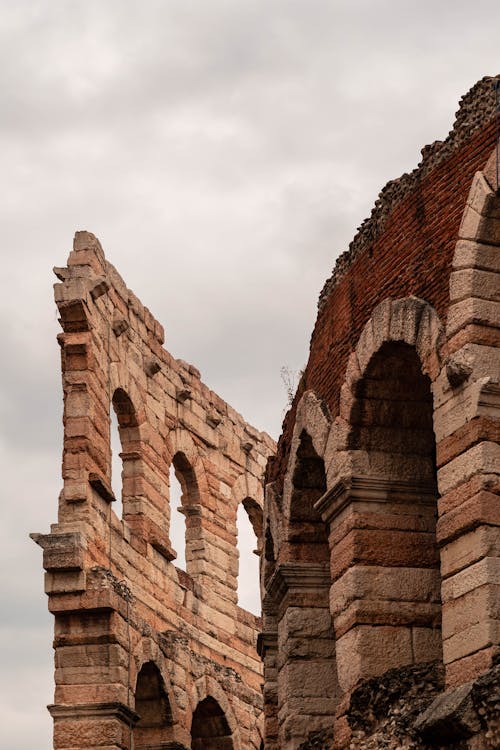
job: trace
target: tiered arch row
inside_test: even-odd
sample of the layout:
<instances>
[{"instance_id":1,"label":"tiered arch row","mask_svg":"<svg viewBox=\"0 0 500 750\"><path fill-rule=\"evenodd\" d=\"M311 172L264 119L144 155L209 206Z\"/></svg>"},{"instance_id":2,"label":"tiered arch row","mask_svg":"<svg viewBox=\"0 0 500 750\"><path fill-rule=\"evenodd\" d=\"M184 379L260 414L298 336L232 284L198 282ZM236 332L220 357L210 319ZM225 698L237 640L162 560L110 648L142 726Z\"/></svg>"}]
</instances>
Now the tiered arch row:
<instances>
[{"instance_id":1,"label":"tiered arch row","mask_svg":"<svg viewBox=\"0 0 500 750\"><path fill-rule=\"evenodd\" d=\"M267 486L264 521L264 553L261 558L264 625L259 647L265 663L266 750L318 747L353 748L383 720L377 701L389 711L390 700L379 696L390 688L398 707L392 728L406 712L415 712L410 695L419 695L424 707L426 689L435 697L434 711L420 719L425 747L452 747L478 732L482 719L474 713L475 728L454 729L456 707L465 705L477 679L493 679L499 652L500 478L500 198L482 172L476 174L467 200L446 287L450 294L445 320L428 300L412 295L383 298L374 306L344 360L341 386L324 399L306 384L329 382L329 368L335 366L335 340L328 349L320 336L344 314L342 288L350 282L351 268L334 288L329 321L321 311L310 349L314 364L307 368L278 451L278 461L288 460ZM416 730L408 723L397 737L417 738ZM396 742L389 727L376 736Z\"/></svg>"},{"instance_id":2,"label":"tiered arch row","mask_svg":"<svg viewBox=\"0 0 500 750\"><path fill-rule=\"evenodd\" d=\"M63 488L60 495L58 520L49 533L32 535L44 549L45 585L55 622L55 698L50 710L54 720L54 743L58 749L97 748L109 750L203 748L221 750L261 748L262 667L255 648L260 619L238 606L237 511L244 506L256 535L256 552L262 549L263 472L275 446L270 437L247 424L241 416L202 383L197 369L165 351L163 329L125 284L105 258L98 240L88 232L77 232L67 267L54 269L60 281L54 288L63 331L60 335L64 400ZM173 537L172 471L180 485L183 538ZM118 475L112 451L112 415L116 417L119 444ZM185 571L174 564L182 550L185 554Z\"/></svg>"}]
</instances>

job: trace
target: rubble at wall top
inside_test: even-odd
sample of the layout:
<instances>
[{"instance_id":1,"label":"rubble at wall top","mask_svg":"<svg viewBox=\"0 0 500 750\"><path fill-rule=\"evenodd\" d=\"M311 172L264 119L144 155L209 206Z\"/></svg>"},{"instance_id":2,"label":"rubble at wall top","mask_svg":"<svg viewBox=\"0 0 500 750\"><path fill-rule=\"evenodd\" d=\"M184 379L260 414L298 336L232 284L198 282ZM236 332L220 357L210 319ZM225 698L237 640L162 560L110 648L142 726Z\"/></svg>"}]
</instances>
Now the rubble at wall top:
<instances>
[{"instance_id":1,"label":"rubble at wall top","mask_svg":"<svg viewBox=\"0 0 500 750\"><path fill-rule=\"evenodd\" d=\"M484 77L473 86L461 99L453 127L444 141L437 140L421 149L422 160L414 170L388 182L381 190L369 217L363 221L349 246L337 259L331 276L326 280L318 300L318 311L322 310L332 290L346 273L354 261L379 237L392 210L405 198L410 194L420 180L442 162L487 121L492 118L495 112L495 98L493 82L500 79L500 75L493 77Z\"/></svg>"}]
</instances>

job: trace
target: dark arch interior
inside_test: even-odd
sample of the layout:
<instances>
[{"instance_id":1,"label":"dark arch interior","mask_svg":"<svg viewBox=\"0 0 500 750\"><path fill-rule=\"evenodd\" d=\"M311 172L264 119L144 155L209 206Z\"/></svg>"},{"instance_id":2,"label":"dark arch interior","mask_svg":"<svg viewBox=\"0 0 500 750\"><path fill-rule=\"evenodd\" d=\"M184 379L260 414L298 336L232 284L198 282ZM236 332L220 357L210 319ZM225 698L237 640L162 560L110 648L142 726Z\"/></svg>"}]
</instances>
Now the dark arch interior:
<instances>
[{"instance_id":1,"label":"dark arch interior","mask_svg":"<svg viewBox=\"0 0 500 750\"><path fill-rule=\"evenodd\" d=\"M267 583L274 572L275 568L275 555L274 542L269 524L266 528L264 540L264 550L262 567L263 571L264 583Z\"/></svg>"},{"instance_id":2,"label":"dark arch interior","mask_svg":"<svg viewBox=\"0 0 500 750\"><path fill-rule=\"evenodd\" d=\"M233 750L233 745L230 729L226 718L223 711L217 701L209 696L199 703L193 715L191 734L192 738L192 750Z\"/></svg>"},{"instance_id":3,"label":"dark arch interior","mask_svg":"<svg viewBox=\"0 0 500 750\"><path fill-rule=\"evenodd\" d=\"M140 718L134 729L134 744L137 749L146 748L171 739L172 714L170 705L159 669L153 662L147 662L141 669L137 679L135 697L135 709Z\"/></svg>"},{"instance_id":4,"label":"dark arch interior","mask_svg":"<svg viewBox=\"0 0 500 750\"><path fill-rule=\"evenodd\" d=\"M350 420L352 427L349 444L350 449L362 449L368 451L379 451L413 457L428 480L435 479L435 441L432 418L432 396L430 378L422 372L419 358L414 348L402 342L390 342L383 345L369 362L365 375L357 384L356 397Z\"/></svg>"},{"instance_id":5,"label":"dark arch interior","mask_svg":"<svg viewBox=\"0 0 500 750\"><path fill-rule=\"evenodd\" d=\"M120 427L124 428L127 427L133 427L137 426L137 419L134 407L130 398L126 392L121 388L117 388L113 395L112 401L113 407L117 416Z\"/></svg>"},{"instance_id":6,"label":"dark arch interior","mask_svg":"<svg viewBox=\"0 0 500 750\"><path fill-rule=\"evenodd\" d=\"M348 446L351 450L366 452L366 464L370 476L385 483L386 499L369 505L378 516L378 527L393 531L394 539L398 534L399 544L393 543L392 568L412 568L415 585L412 599L418 606L418 619L400 626L418 628L420 634L427 630L429 640L424 653L413 649L411 659L417 661L442 657L439 631L441 626L439 554L435 531L437 512L437 483L435 437L433 429L433 402L430 378L422 371L421 363L415 348L403 342L386 342L371 358L364 376L357 384L350 421L351 425ZM371 565L378 561L369 557Z\"/></svg>"},{"instance_id":7,"label":"dark arch interior","mask_svg":"<svg viewBox=\"0 0 500 750\"><path fill-rule=\"evenodd\" d=\"M301 546L307 559L311 559L312 552L315 562L329 563L329 554L327 528L314 506L317 501L326 491L326 480L324 463L315 450L311 438L307 432L303 430L300 437L300 442L297 452L297 458L293 478L293 485L290 512L289 534L288 538L290 543ZM314 552L309 548L314 544Z\"/></svg>"}]
</instances>

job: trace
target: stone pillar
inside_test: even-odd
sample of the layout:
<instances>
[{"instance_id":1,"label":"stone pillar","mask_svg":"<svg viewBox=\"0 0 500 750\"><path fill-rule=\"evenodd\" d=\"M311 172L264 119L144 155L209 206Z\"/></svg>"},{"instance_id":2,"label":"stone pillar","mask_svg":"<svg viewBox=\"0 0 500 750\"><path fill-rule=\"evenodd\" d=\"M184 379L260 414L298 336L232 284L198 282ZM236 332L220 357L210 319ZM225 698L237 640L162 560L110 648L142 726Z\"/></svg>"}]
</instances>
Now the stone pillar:
<instances>
[{"instance_id":1,"label":"stone pillar","mask_svg":"<svg viewBox=\"0 0 500 750\"><path fill-rule=\"evenodd\" d=\"M443 646L447 685L452 687L466 683L488 669L499 649L500 637L500 364L500 199L493 191L484 175L479 172L475 177L463 216L450 279L450 307L446 330L450 355L438 389L435 416L439 488L440 492L438 537L441 548L443 616Z\"/></svg>"},{"instance_id":2,"label":"stone pillar","mask_svg":"<svg viewBox=\"0 0 500 750\"><path fill-rule=\"evenodd\" d=\"M266 630L259 635L258 639L257 648L264 665L264 685L263 689L264 709L264 728L265 746L266 750L279 750L278 737L278 634L276 630L270 631ZM269 622L265 624L269 627Z\"/></svg>"},{"instance_id":3,"label":"stone pillar","mask_svg":"<svg viewBox=\"0 0 500 750\"><path fill-rule=\"evenodd\" d=\"M50 713L54 721L54 748L61 750L78 748L78 750L104 750L122 750L131 748L130 739L133 725L138 718L136 714L120 702L90 702L70 705L52 705L48 707Z\"/></svg>"},{"instance_id":4,"label":"stone pillar","mask_svg":"<svg viewBox=\"0 0 500 750\"><path fill-rule=\"evenodd\" d=\"M282 563L267 588L278 607L278 635L277 668L279 743L280 750L294 750L307 739L310 732L332 726L336 705L339 695L335 656L335 645L328 600L330 581L328 565L309 563Z\"/></svg>"},{"instance_id":5,"label":"stone pillar","mask_svg":"<svg viewBox=\"0 0 500 750\"><path fill-rule=\"evenodd\" d=\"M381 478L359 476L340 481L319 500L315 506L330 527L331 579L330 605L335 630L338 678L342 692L349 692L359 680L379 675L392 668L441 658L441 646L439 587L440 581L435 536L436 490L433 486Z\"/></svg>"}]
</instances>

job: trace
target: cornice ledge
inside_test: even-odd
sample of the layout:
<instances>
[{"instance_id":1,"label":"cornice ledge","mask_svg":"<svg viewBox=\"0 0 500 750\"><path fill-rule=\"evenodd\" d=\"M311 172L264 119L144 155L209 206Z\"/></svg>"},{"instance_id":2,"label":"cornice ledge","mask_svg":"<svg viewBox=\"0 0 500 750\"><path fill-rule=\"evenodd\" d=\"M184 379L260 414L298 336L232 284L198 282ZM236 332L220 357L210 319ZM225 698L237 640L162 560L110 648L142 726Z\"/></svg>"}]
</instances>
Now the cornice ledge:
<instances>
[{"instance_id":1,"label":"cornice ledge","mask_svg":"<svg viewBox=\"0 0 500 750\"><path fill-rule=\"evenodd\" d=\"M137 713L124 704L118 701L112 702L85 703L68 705L61 705L53 704L46 707L53 718L62 719L96 718L107 717L113 716L129 724L131 722L135 724L140 718Z\"/></svg>"},{"instance_id":2,"label":"cornice ledge","mask_svg":"<svg viewBox=\"0 0 500 750\"><path fill-rule=\"evenodd\" d=\"M259 655L262 659L264 658L267 650L272 649L278 649L278 635L276 631L260 632L257 638L257 651Z\"/></svg>"},{"instance_id":3,"label":"cornice ledge","mask_svg":"<svg viewBox=\"0 0 500 750\"><path fill-rule=\"evenodd\" d=\"M314 508L321 516L324 522L329 522L344 510L353 501L373 502L414 503L418 500L419 504L428 505L435 503L438 493L436 484L432 482L407 480L397 480L374 476L353 475L348 477L342 477L316 501Z\"/></svg>"},{"instance_id":4,"label":"cornice ledge","mask_svg":"<svg viewBox=\"0 0 500 750\"><path fill-rule=\"evenodd\" d=\"M329 588L331 584L330 570L328 564L309 563L294 563L290 562L279 565L269 582L266 588L267 593L275 603L279 605L288 591L292 590L315 590L319 588Z\"/></svg>"}]
</instances>

